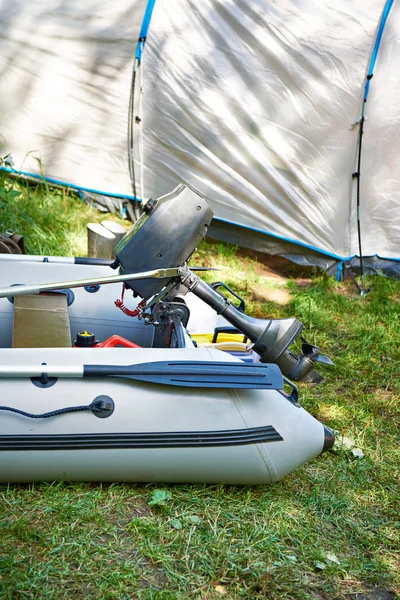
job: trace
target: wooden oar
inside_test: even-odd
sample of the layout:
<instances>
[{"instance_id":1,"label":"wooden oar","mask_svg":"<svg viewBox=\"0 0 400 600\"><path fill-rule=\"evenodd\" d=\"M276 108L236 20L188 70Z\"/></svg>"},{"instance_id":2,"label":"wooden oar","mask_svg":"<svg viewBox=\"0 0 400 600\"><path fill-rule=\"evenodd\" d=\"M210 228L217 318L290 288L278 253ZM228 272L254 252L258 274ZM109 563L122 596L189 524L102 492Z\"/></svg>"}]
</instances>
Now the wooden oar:
<instances>
[{"instance_id":1,"label":"wooden oar","mask_svg":"<svg viewBox=\"0 0 400 600\"><path fill-rule=\"evenodd\" d=\"M16 365L0 366L0 378L35 378L40 377L45 373L48 377L71 378L95 378L112 377L127 378L142 381L167 385L193 387L210 388L283 389L283 380L281 372L278 366L273 364L253 364L238 362L182 361L160 361L129 365L91 365L69 366L40 365L34 366L22 366Z\"/></svg>"}]
</instances>

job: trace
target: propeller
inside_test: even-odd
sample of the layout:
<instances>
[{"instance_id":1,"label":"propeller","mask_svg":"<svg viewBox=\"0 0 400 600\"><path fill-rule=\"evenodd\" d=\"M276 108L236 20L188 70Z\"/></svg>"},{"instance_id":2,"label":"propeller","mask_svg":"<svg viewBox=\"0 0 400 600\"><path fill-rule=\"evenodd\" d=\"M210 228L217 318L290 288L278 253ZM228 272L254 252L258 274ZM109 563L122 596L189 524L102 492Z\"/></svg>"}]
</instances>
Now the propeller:
<instances>
[{"instance_id":1,"label":"propeller","mask_svg":"<svg viewBox=\"0 0 400 600\"><path fill-rule=\"evenodd\" d=\"M320 362L320 363L332 366L335 364L330 358L326 356L321 354L318 346L310 344L304 337L301 338L302 342L302 354L307 358L316 362Z\"/></svg>"}]
</instances>

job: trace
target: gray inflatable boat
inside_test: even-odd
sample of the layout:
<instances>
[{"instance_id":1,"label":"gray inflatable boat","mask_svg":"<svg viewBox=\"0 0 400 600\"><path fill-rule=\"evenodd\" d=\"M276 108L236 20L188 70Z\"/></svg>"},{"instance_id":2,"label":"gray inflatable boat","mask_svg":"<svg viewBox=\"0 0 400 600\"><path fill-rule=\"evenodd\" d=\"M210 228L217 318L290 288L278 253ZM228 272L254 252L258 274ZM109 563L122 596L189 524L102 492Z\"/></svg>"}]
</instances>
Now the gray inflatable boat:
<instances>
[{"instance_id":1,"label":"gray inflatable boat","mask_svg":"<svg viewBox=\"0 0 400 600\"><path fill-rule=\"evenodd\" d=\"M6 256L0 258L0 482L27 482L45 480L199 482L241 484L273 483L333 445L333 433L299 406L296 386L288 379L315 380L314 362L319 351L299 356L288 349L303 327L296 319L272 321L249 318L216 289L205 283L185 264L210 223L212 213L202 197L182 185L169 195L149 202L143 216L115 249L117 259L112 266L87 259L69 259L60 257ZM206 312L212 310L224 317L226 326L242 333L249 339L258 362L245 362L233 354L215 349L197 347L190 335L191 329L201 329L202 312L197 304L200 298ZM196 298L196 312L189 313L192 299ZM133 311L126 308L125 303L139 306ZM121 285L127 298L121 298Z\"/></svg>"}]
</instances>

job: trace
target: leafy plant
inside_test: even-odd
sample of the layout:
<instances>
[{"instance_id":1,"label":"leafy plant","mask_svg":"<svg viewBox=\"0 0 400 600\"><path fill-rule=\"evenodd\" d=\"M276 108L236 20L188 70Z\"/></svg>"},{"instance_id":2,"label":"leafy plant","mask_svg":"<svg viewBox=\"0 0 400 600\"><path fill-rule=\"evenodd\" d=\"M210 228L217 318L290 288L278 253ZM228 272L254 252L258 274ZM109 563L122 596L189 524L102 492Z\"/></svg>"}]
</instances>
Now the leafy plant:
<instances>
[{"instance_id":1,"label":"leafy plant","mask_svg":"<svg viewBox=\"0 0 400 600\"><path fill-rule=\"evenodd\" d=\"M167 502L168 502L172 499L172 495L170 491L163 489L156 489L152 491L151 496L151 500L147 503L151 506L165 506Z\"/></svg>"}]
</instances>

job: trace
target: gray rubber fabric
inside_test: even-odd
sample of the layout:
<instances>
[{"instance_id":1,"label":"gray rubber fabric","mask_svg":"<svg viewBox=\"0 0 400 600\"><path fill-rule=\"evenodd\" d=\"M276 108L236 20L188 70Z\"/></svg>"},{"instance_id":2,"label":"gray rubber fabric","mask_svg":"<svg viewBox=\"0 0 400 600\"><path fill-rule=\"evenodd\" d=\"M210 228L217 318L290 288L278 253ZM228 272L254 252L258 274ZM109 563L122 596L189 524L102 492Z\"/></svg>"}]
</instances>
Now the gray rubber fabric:
<instances>
[{"instance_id":1,"label":"gray rubber fabric","mask_svg":"<svg viewBox=\"0 0 400 600\"><path fill-rule=\"evenodd\" d=\"M146 327L143 321L129 317L115 307L114 301L121 298L122 283L102 285L95 291L79 288L73 290L73 301L68 308L71 331L71 344L75 340L77 333L85 330L92 331L101 342L112 335L117 334L136 342L139 346L151 346L155 330L151 327ZM79 279L112 276L117 273L106 266L78 265L65 263L61 265L55 262L11 261L1 260L0 275L0 287L5 287L17 284L32 284L58 281L62 279ZM11 347L12 343L13 312L14 308L13 303L6 299L0 299L0 347ZM135 309L141 298L135 298L128 291L125 295L125 303L130 309Z\"/></svg>"},{"instance_id":2,"label":"gray rubber fabric","mask_svg":"<svg viewBox=\"0 0 400 600\"><path fill-rule=\"evenodd\" d=\"M120 379L106 380L59 379L53 386L44 389L36 386L28 379L0 380L1 394L9 406L25 411L41 413L79 404L88 405L100 396L111 399L115 408L110 417L100 418L90 411L62 414L46 419L32 419L4 411L0 423L0 481L24 482L61 479L95 481L142 481L197 482L244 484L272 483L322 452L324 441L324 426L303 409L291 402L278 391L175 388ZM128 364L162 360L167 356L174 360L238 360L228 354L212 349L192 348L178 349L35 349L0 349L0 360L3 365L19 365L41 363L75 366L85 364Z\"/></svg>"},{"instance_id":3,"label":"gray rubber fabric","mask_svg":"<svg viewBox=\"0 0 400 600\"><path fill-rule=\"evenodd\" d=\"M98 400L114 408L103 418L91 410L66 412L45 418L33 419L18 413L2 411L0 422L0 481L23 482L60 479L96 481L154 481L253 484L272 483L322 452L325 440L324 426L278 390L257 390L180 388L119 378L59 379L51 385L37 385L28 377L24 379L0 379L1 404L20 411L38 414L79 406L88 407ZM75 288L73 300L68 307L72 340L79 331L92 331L101 341L116 333L135 342L143 348L12 348L13 305L8 298L0 298L0 364L4 367L46 364L80 370L86 365L127 365L161 361L193 361L238 362L239 358L212 348L195 348L188 334L184 331L182 348L153 348L153 327L136 318L129 317L115 307L114 300L120 296L121 284L102 285L97 291ZM60 264L48 262L4 261L0 270L0 287L18 283L51 282L60 278ZM62 266L63 277L73 279L109 275L110 267L66 264ZM210 309L196 302L188 326L190 331L201 330ZM126 300L133 307L139 300L131 296Z\"/></svg>"}]
</instances>

